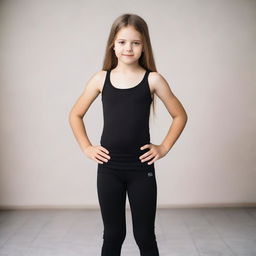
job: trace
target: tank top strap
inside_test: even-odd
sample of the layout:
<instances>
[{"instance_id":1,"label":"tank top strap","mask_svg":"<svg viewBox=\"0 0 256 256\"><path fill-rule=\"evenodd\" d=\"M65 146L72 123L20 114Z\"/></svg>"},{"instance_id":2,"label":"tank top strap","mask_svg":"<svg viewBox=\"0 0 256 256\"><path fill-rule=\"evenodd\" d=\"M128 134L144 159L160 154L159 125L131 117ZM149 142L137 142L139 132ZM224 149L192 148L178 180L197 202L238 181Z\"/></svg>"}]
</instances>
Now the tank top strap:
<instances>
[{"instance_id":1,"label":"tank top strap","mask_svg":"<svg viewBox=\"0 0 256 256\"><path fill-rule=\"evenodd\" d=\"M106 78L106 82L109 82L110 80L110 73L111 69L109 70L107 70Z\"/></svg>"},{"instance_id":2,"label":"tank top strap","mask_svg":"<svg viewBox=\"0 0 256 256\"><path fill-rule=\"evenodd\" d=\"M145 77L146 81L147 81L149 73L152 72L148 69L146 69Z\"/></svg>"},{"instance_id":3,"label":"tank top strap","mask_svg":"<svg viewBox=\"0 0 256 256\"><path fill-rule=\"evenodd\" d=\"M147 89L148 85L148 76L150 72L147 68L146 71L141 82L143 85L144 88L146 86Z\"/></svg>"},{"instance_id":4,"label":"tank top strap","mask_svg":"<svg viewBox=\"0 0 256 256\"><path fill-rule=\"evenodd\" d=\"M103 88L104 91L109 90L110 84L110 74L111 68L110 70L106 70L106 74Z\"/></svg>"}]
</instances>

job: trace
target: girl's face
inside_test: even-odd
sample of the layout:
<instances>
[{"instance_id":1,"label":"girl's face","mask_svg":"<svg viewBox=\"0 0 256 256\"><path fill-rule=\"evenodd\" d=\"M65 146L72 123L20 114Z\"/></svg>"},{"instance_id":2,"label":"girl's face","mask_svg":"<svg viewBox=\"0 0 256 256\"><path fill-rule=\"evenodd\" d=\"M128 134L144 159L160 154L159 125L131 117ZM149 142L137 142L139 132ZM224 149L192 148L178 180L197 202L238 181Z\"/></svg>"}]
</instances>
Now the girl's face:
<instances>
[{"instance_id":1,"label":"girl's face","mask_svg":"<svg viewBox=\"0 0 256 256\"><path fill-rule=\"evenodd\" d=\"M128 26L123 28L117 33L116 38L114 42L114 48L115 54L119 61L121 61L124 63L130 64L137 61L140 57L142 53L143 49L141 34L132 26Z\"/></svg>"}]
</instances>

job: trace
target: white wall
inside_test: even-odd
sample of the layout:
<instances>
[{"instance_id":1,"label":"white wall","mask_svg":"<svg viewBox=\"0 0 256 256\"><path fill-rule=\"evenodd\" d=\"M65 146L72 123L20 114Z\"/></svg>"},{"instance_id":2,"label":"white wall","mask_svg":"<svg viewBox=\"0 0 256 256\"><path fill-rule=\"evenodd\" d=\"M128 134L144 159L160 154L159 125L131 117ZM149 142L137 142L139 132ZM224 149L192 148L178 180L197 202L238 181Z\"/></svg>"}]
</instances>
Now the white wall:
<instances>
[{"instance_id":1,"label":"white wall","mask_svg":"<svg viewBox=\"0 0 256 256\"><path fill-rule=\"evenodd\" d=\"M84 1L41 1L0 1L0 39L1 124L0 207L98 207L96 184L97 163L83 155L73 135L68 122L68 114L72 106L81 93L92 74L102 68L103 56L110 27L114 19L123 13L132 12L142 16L148 24L158 72L165 77L174 93L179 98L186 110L189 118L185 129L172 149L166 156L155 163L158 188L158 207L169 206L191 206L243 204L248 205L256 202L255 139L256 117L255 113L256 45L256 1L245 0L237 1L198 1L194 0L180 1ZM84 120L91 143L99 145L103 122L101 101L99 96L89 110ZM171 123L170 117L162 102L157 99L157 119L151 123L151 142L159 145L164 138Z\"/></svg>"}]
</instances>

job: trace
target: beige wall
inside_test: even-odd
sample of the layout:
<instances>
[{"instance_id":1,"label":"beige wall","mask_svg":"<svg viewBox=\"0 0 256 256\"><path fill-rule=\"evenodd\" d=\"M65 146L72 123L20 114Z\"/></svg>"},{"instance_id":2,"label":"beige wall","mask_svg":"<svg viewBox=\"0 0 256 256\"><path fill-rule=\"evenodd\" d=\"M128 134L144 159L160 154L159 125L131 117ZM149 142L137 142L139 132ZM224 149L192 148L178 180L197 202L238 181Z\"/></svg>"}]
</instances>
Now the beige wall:
<instances>
[{"instance_id":1,"label":"beige wall","mask_svg":"<svg viewBox=\"0 0 256 256\"><path fill-rule=\"evenodd\" d=\"M78 1L0 1L0 32L1 132L0 207L98 207L96 184L97 163L83 155L73 135L68 122L68 113L92 74L101 69L106 42L111 24L116 17L126 12L132 12L142 16L148 24L158 71L165 77L173 91L186 109L189 118L186 128L172 149L166 156L155 163L158 188L158 207L169 206L190 206L247 204L256 202L255 141L256 117L255 113L256 45L256 1L157 1ZM90 140L94 144L99 144L103 121L101 101L99 96L91 107L84 119ZM165 136L171 123L170 117L162 102L157 99L157 118L151 122L151 142L159 145Z\"/></svg>"}]
</instances>

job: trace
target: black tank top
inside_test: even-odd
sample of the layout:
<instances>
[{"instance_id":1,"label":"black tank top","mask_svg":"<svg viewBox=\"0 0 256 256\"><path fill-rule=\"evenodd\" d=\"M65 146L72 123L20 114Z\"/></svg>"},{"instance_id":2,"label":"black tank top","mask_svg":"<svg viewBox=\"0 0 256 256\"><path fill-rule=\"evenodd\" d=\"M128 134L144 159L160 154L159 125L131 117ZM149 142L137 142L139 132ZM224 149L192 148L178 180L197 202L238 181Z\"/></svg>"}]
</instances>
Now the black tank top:
<instances>
[{"instance_id":1,"label":"black tank top","mask_svg":"<svg viewBox=\"0 0 256 256\"><path fill-rule=\"evenodd\" d=\"M146 70L142 80L135 87L121 89L121 88L114 87L110 80L110 71L107 70L101 97L103 109L103 118L104 122L103 129L100 141L100 144L108 150L111 157L107 163L103 162L102 166L123 169L145 169L149 169L149 166L153 166L155 164L148 165L149 160L142 163L139 157L150 149L147 148L143 150L139 148L146 144L150 144L149 120L150 108L152 100L151 94L148 82L148 76L150 71Z\"/></svg>"}]
</instances>

